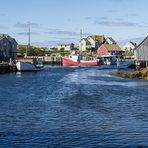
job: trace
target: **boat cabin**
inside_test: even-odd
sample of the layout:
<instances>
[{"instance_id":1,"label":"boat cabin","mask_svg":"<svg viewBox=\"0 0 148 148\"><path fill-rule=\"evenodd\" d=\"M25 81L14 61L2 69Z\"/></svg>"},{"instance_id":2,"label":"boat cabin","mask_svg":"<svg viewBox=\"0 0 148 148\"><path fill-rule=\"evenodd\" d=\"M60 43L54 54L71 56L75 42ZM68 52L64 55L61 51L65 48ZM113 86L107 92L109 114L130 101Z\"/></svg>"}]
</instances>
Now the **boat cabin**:
<instances>
[{"instance_id":1,"label":"boat cabin","mask_svg":"<svg viewBox=\"0 0 148 148\"><path fill-rule=\"evenodd\" d=\"M74 61L77 62L79 62L83 59L81 55L70 55L69 58Z\"/></svg>"},{"instance_id":2,"label":"boat cabin","mask_svg":"<svg viewBox=\"0 0 148 148\"><path fill-rule=\"evenodd\" d=\"M112 55L113 56L109 55L105 55L97 58L97 60L98 58L101 64L102 65L115 65L117 61L117 60L116 56Z\"/></svg>"}]
</instances>

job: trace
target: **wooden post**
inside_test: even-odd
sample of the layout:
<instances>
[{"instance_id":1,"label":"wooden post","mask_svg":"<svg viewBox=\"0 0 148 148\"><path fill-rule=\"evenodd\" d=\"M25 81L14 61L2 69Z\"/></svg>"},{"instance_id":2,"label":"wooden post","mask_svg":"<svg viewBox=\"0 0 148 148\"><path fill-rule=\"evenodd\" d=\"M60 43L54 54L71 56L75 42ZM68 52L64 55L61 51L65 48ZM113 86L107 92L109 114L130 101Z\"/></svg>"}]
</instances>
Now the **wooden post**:
<instances>
[{"instance_id":1,"label":"wooden post","mask_svg":"<svg viewBox=\"0 0 148 148\"><path fill-rule=\"evenodd\" d=\"M119 72L120 68L120 64L119 57L117 57L117 69Z\"/></svg>"},{"instance_id":2,"label":"wooden post","mask_svg":"<svg viewBox=\"0 0 148 148\"><path fill-rule=\"evenodd\" d=\"M139 70L140 68L140 62L138 61L136 61L136 70Z\"/></svg>"},{"instance_id":3,"label":"wooden post","mask_svg":"<svg viewBox=\"0 0 148 148\"><path fill-rule=\"evenodd\" d=\"M146 61L146 69L148 66L148 61Z\"/></svg>"}]
</instances>

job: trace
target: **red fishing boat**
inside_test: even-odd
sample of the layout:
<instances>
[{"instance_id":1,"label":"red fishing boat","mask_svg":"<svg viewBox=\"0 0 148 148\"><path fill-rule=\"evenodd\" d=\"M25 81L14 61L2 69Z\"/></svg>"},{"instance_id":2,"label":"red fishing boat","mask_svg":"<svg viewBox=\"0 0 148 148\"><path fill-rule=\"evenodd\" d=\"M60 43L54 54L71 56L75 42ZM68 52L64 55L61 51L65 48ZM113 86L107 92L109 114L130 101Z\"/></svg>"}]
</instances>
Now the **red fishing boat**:
<instances>
[{"instance_id":1,"label":"red fishing boat","mask_svg":"<svg viewBox=\"0 0 148 148\"><path fill-rule=\"evenodd\" d=\"M96 60L98 59L94 60L86 61L81 58L83 57L76 55L70 55L70 57L68 58L64 58L63 56L62 61L63 66L95 66L99 65L99 61Z\"/></svg>"},{"instance_id":2,"label":"red fishing boat","mask_svg":"<svg viewBox=\"0 0 148 148\"><path fill-rule=\"evenodd\" d=\"M75 54L75 51L73 51L71 55L70 54L69 58L62 57L62 62L63 66L95 66L100 65L99 59L86 61L87 60L83 60L83 56L82 58L81 54L80 55ZM81 52L82 54L82 44L80 44L80 54ZM82 40L82 29L80 32L81 38Z\"/></svg>"}]
</instances>

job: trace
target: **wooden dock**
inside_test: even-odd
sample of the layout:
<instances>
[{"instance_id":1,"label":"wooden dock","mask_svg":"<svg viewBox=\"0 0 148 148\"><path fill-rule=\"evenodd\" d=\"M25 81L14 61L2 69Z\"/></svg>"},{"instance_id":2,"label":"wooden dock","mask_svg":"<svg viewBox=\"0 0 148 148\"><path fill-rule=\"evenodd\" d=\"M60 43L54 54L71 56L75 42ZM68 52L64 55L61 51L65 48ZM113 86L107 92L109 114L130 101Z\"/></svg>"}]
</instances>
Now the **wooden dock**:
<instances>
[{"instance_id":1,"label":"wooden dock","mask_svg":"<svg viewBox=\"0 0 148 148\"><path fill-rule=\"evenodd\" d=\"M2 64L0 64L0 74L10 73L14 72L18 72L17 71L16 65Z\"/></svg>"},{"instance_id":2,"label":"wooden dock","mask_svg":"<svg viewBox=\"0 0 148 148\"><path fill-rule=\"evenodd\" d=\"M62 60L61 56L57 55L52 55L50 56L28 56L27 58L21 57L17 58L17 61L22 62L29 62L33 63L34 59L38 61L40 61L44 63L42 64L49 65L62 65Z\"/></svg>"},{"instance_id":3,"label":"wooden dock","mask_svg":"<svg viewBox=\"0 0 148 148\"><path fill-rule=\"evenodd\" d=\"M62 60L61 56L51 55L53 56L45 56L43 60L43 63L46 65L62 65Z\"/></svg>"}]
</instances>

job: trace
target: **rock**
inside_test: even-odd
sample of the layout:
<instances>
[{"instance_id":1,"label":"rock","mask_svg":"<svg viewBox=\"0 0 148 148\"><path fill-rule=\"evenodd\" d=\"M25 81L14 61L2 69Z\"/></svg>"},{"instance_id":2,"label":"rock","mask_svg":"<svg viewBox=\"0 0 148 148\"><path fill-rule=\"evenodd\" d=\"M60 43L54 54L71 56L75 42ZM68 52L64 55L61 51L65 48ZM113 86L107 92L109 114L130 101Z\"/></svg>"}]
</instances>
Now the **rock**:
<instances>
[{"instance_id":1,"label":"rock","mask_svg":"<svg viewBox=\"0 0 148 148\"><path fill-rule=\"evenodd\" d=\"M132 78L137 78L145 80L148 80L148 69L146 68L147 69L143 69L136 71L127 73L119 72L118 72L112 75L119 77L125 78L129 78L134 79Z\"/></svg>"}]
</instances>

